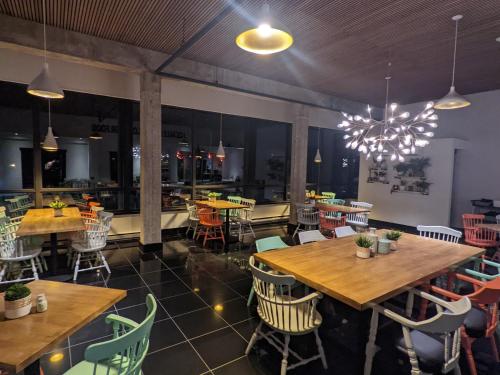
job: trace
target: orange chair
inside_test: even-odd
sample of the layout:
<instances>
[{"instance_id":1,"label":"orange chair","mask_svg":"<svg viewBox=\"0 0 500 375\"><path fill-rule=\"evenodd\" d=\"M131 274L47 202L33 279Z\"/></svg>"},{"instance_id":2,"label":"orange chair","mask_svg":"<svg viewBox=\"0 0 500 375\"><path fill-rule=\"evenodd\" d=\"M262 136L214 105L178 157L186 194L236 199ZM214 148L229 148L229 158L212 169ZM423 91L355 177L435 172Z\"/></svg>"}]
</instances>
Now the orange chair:
<instances>
[{"instance_id":1,"label":"orange chair","mask_svg":"<svg viewBox=\"0 0 500 375\"><path fill-rule=\"evenodd\" d=\"M496 238L497 234L496 232L486 228L481 228L477 227L478 224L482 224L484 222L485 216L480 214L462 214L463 221L465 237L465 241L468 245L484 248L498 248L499 244ZM493 257L493 259L500 259L497 252ZM485 258L484 254L482 258Z\"/></svg>"},{"instance_id":2,"label":"orange chair","mask_svg":"<svg viewBox=\"0 0 500 375\"><path fill-rule=\"evenodd\" d=\"M466 352L468 362L471 375L477 375L477 372L472 350L472 344L478 338L487 338L490 340L492 352L496 362L500 362L498 350L495 339L495 333L498 323L498 303L500 300L500 277L490 281L484 282L465 275L455 273L450 275L451 281L459 280L462 282L470 283L474 289L473 293L466 295L472 303L473 307L467 315L465 319L461 332L461 337L462 345ZM439 288L435 286L431 286L432 291L448 298L453 301L466 297L449 291Z\"/></svg>"},{"instance_id":3,"label":"orange chair","mask_svg":"<svg viewBox=\"0 0 500 375\"><path fill-rule=\"evenodd\" d=\"M346 226L346 221L347 217L345 215L341 216L337 216L336 213L337 212L320 209L319 214L319 221L320 231L323 231L331 233L331 237L335 237L335 228Z\"/></svg>"},{"instance_id":4,"label":"orange chair","mask_svg":"<svg viewBox=\"0 0 500 375\"><path fill-rule=\"evenodd\" d=\"M203 227L198 231L197 240L201 235L205 235L204 236L203 246L205 246L207 240L213 240L222 239L222 241L225 245L225 241L223 229L223 222L220 217L219 211L214 209L208 208L201 208L197 207L197 212L199 219L199 224Z\"/></svg>"}]
</instances>

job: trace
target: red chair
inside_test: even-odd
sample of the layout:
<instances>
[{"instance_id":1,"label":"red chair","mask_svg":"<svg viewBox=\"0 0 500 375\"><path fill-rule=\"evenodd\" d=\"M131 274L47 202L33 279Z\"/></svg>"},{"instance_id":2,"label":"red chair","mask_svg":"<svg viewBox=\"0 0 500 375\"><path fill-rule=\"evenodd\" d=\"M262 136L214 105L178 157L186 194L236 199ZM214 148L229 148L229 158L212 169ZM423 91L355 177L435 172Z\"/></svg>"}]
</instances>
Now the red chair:
<instances>
[{"instance_id":1,"label":"red chair","mask_svg":"<svg viewBox=\"0 0 500 375\"><path fill-rule=\"evenodd\" d=\"M225 241L223 229L223 222L220 217L219 211L214 209L208 208L201 208L197 207L197 212L200 222L201 228L198 232L197 239L202 235L204 235L203 247L205 245L207 240L213 240L222 239L222 241L225 245Z\"/></svg>"},{"instance_id":2,"label":"red chair","mask_svg":"<svg viewBox=\"0 0 500 375\"><path fill-rule=\"evenodd\" d=\"M478 338L487 338L490 340L492 352L496 362L500 361L498 350L495 339L495 333L498 322L498 303L500 300L500 278L485 282L477 280L471 277L460 274L451 274L452 285L456 279L469 283L474 287L474 292L465 296L472 302L473 307L467 315L465 319L461 332L461 337L462 345L466 352L471 375L477 375L477 372L472 350L472 344ZM432 291L448 298L453 301L466 297L449 291L439 288L435 286L431 286Z\"/></svg>"},{"instance_id":3,"label":"red chair","mask_svg":"<svg viewBox=\"0 0 500 375\"><path fill-rule=\"evenodd\" d=\"M499 244L496 239L497 233L489 229L477 227L478 224L483 224L485 216L480 214L462 214L463 220L465 239L465 243L470 244L468 245L484 248L484 249L489 248L498 248ZM494 253L496 254L491 258L495 259L499 259L498 253ZM482 258L486 258L484 254Z\"/></svg>"},{"instance_id":4,"label":"red chair","mask_svg":"<svg viewBox=\"0 0 500 375\"><path fill-rule=\"evenodd\" d=\"M329 211L320 209L319 214L319 221L320 231L329 232L331 237L335 237L335 228L346 226L346 221L347 217L345 215L341 216L337 216L337 213L334 211Z\"/></svg>"}]
</instances>

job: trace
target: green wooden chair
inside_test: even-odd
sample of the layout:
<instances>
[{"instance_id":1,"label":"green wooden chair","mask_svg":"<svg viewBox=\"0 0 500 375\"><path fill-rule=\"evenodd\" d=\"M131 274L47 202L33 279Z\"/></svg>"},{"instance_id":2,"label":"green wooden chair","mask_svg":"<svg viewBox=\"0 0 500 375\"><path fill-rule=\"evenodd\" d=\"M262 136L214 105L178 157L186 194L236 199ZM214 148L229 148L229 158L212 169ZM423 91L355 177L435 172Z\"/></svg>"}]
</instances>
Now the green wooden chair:
<instances>
[{"instance_id":1,"label":"green wooden chair","mask_svg":"<svg viewBox=\"0 0 500 375\"><path fill-rule=\"evenodd\" d=\"M493 280L500 277L500 264L486 259L478 258L471 258L474 262L474 269L462 269L465 273L475 277L484 282Z\"/></svg>"},{"instance_id":2,"label":"green wooden chair","mask_svg":"<svg viewBox=\"0 0 500 375\"><path fill-rule=\"evenodd\" d=\"M264 252L269 250L286 248L289 247L285 242L283 242L279 236L273 236L265 238L256 240L256 248L258 253ZM250 306L254 296L254 289L252 285L252 287L247 302L247 306ZM258 266L262 269L263 265L261 262Z\"/></svg>"},{"instance_id":3,"label":"green wooden chair","mask_svg":"<svg viewBox=\"0 0 500 375\"><path fill-rule=\"evenodd\" d=\"M239 196L227 196L227 201L237 204L241 204L241 202L242 198ZM240 210L238 209L229 209L231 210L227 210L229 212L229 216L231 220L237 217L239 217L240 213L239 214ZM221 216L225 218L226 213L226 210L222 210L221 209L220 214Z\"/></svg>"},{"instance_id":4,"label":"green wooden chair","mask_svg":"<svg viewBox=\"0 0 500 375\"><path fill-rule=\"evenodd\" d=\"M142 375L141 367L149 347L149 338L157 307L156 301L150 293L146 299L148 311L146 317L142 323L137 323L132 320L113 314L106 316L106 323L113 325L113 339L104 342L91 345L85 351L84 360L80 362L65 373L65 375Z\"/></svg>"},{"instance_id":5,"label":"green wooden chair","mask_svg":"<svg viewBox=\"0 0 500 375\"><path fill-rule=\"evenodd\" d=\"M334 199L336 195L336 193L330 192L324 192L320 194L323 195L321 196L328 197L330 199Z\"/></svg>"}]
</instances>

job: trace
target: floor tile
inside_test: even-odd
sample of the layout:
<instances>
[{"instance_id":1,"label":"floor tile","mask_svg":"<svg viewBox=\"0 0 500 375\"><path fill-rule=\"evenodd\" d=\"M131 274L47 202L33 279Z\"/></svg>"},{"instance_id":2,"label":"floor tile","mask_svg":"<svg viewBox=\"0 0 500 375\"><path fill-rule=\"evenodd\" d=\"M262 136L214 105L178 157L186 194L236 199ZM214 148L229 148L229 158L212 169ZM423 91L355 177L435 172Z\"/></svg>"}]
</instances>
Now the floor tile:
<instances>
[{"instance_id":1,"label":"floor tile","mask_svg":"<svg viewBox=\"0 0 500 375\"><path fill-rule=\"evenodd\" d=\"M247 300L242 298L237 298L237 299L222 303L215 306L217 313L225 320L230 324L232 324L246 320L256 315L256 309L254 306L246 307Z\"/></svg>"},{"instance_id":2,"label":"floor tile","mask_svg":"<svg viewBox=\"0 0 500 375\"><path fill-rule=\"evenodd\" d=\"M120 278L120 277L129 276L137 274L135 268L128 264L126 265L114 266L110 266L111 274L109 275L109 279ZM105 274L105 279L108 278L107 274L106 276Z\"/></svg>"},{"instance_id":3,"label":"floor tile","mask_svg":"<svg viewBox=\"0 0 500 375\"><path fill-rule=\"evenodd\" d=\"M252 287L252 279L250 278L246 278L244 279L227 283L227 286L234 290L244 297L248 296Z\"/></svg>"},{"instance_id":4,"label":"floor tile","mask_svg":"<svg viewBox=\"0 0 500 375\"><path fill-rule=\"evenodd\" d=\"M113 335L109 335L104 337L103 337L87 342L76 345L72 345L70 349L71 351L71 361L73 366L84 359L84 354L87 347L93 344L101 342L107 341L113 338Z\"/></svg>"},{"instance_id":5,"label":"floor tile","mask_svg":"<svg viewBox=\"0 0 500 375\"><path fill-rule=\"evenodd\" d=\"M141 322L145 319L147 312L147 307L145 303L139 305L120 309L117 312L118 315L131 319L136 322ZM157 310L155 317L155 321L162 320L170 317L168 315L160 305L158 305Z\"/></svg>"},{"instance_id":6,"label":"floor tile","mask_svg":"<svg viewBox=\"0 0 500 375\"><path fill-rule=\"evenodd\" d=\"M155 296L159 299L176 296L177 295L183 294L190 291L188 287L183 283L179 280L175 280L164 283L151 286L150 288Z\"/></svg>"},{"instance_id":7,"label":"floor tile","mask_svg":"<svg viewBox=\"0 0 500 375\"><path fill-rule=\"evenodd\" d=\"M151 293L149 289L147 287L144 287L140 288L134 289L127 291L127 295L126 298L120 301L115 306L119 309L126 307L137 305L145 303L146 299L146 296Z\"/></svg>"},{"instance_id":8,"label":"floor tile","mask_svg":"<svg viewBox=\"0 0 500 375\"><path fill-rule=\"evenodd\" d=\"M245 339L249 341L256 328L260 321L260 320L257 316L246 321L238 323L233 325L233 328L237 330Z\"/></svg>"},{"instance_id":9,"label":"floor tile","mask_svg":"<svg viewBox=\"0 0 500 375\"><path fill-rule=\"evenodd\" d=\"M107 283L108 288L123 289L128 290L146 286L142 279L139 275L135 274L135 275L124 276L122 277L110 279Z\"/></svg>"},{"instance_id":10,"label":"floor tile","mask_svg":"<svg viewBox=\"0 0 500 375\"><path fill-rule=\"evenodd\" d=\"M109 335L113 333L112 326L113 325L105 323L105 319L108 314L102 314L95 319L77 332L70 336L70 346L74 345L99 338Z\"/></svg>"},{"instance_id":11,"label":"floor tile","mask_svg":"<svg viewBox=\"0 0 500 375\"><path fill-rule=\"evenodd\" d=\"M253 364L249 357L246 356L241 358L223 366L213 371L215 375L235 375L233 374L242 375L268 375L269 373L264 372L259 369L258 368L254 362Z\"/></svg>"},{"instance_id":12,"label":"floor tile","mask_svg":"<svg viewBox=\"0 0 500 375\"><path fill-rule=\"evenodd\" d=\"M142 368L144 375L157 375L164 374L187 375L197 375L206 372L208 368L202 361L191 346L187 343L181 343L181 344L159 351L149 354L145 359Z\"/></svg>"},{"instance_id":13,"label":"floor tile","mask_svg":"<svg viewBox=\"0 0 500 375\"><path fill-rule=\"evenodd\" d=\"M160 300L161 303L166 309L171 316L182 314L196 310L207 306L195 293L190 292L190 293L185 294Z\"/></svg>"},{"instance_id":14,"label":"floor tile","mask_svg":"<svg viewBox=\"0 0 500 375\"><path fill-rule=\"evenodd\" d=\"M202 288L197 292L203 299L207 304L212 305L221 304L227 301L235 298L240 297L239 294L232 290L228 287L222 284L215 287Z\"/></svg>"},{"instance_id":15,"label":"floor tile","mask_svg":"<svg viewBox=\"0 0 500 375\"><path fill-rule=\"evenodd\" d=\"M61 375L71 367L70 361L70 357L69 348L56 351L43 355L40 359L40 365L43 369L44 375Z\"/></svg>"},{"instance_id":16,"label":"floor tile","mask_svg":"<svg viewBox=\"0 0 500 375\"><path fill-rule=\"evenodd\" d=\"M195 339L190 342L201 355L210 368L215 368L244 355L244 353L247 343L235 332L230 328L226 328Z\"/></svg>"},{"instance_id":17,"label":"floor tile","mask_svg":"<svg viewBox=\"0 0 500 375\"><path fill-rule=\"evenodd\" d=\"M141 274L142 279L143 279L146 284L151 285L159 284L170 281L174 281L178 279L177 278L175 274L168 270L161 270L163 271L148 272L150 273Z\"/></svg>"},{"instance_id":18,"label":"floor tile","mask_svg":"<svg viewBox=\"0 0 500 375\"><path fill-rule=\"evenodd\" d=\"M189 339L227 326L227 325L217 314L208 307L205 309L193 312L173 318L176 323L178 324L182 331Z\"/></svg>"},{"instance_id":19,"label":"floor tile","mask_svg":"<svg viewBox=\"0 0 500 375\"><path fill-rule=\"evenodd\" d=\"M150 345L149 352L157 351L166 347L174 345L186 340L185 338L179 330L174 323L172 319L167 319L153 324L150 336Z\"/></svg>"}]
</instances>

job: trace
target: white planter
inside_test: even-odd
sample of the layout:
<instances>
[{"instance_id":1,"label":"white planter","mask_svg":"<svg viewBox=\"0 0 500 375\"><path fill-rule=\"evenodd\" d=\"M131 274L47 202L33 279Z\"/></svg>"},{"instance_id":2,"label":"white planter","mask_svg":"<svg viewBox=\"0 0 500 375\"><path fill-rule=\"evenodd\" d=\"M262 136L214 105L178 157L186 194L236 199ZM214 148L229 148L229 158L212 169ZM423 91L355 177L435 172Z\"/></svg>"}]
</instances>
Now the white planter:
<instances>
[{"instance_id":1,"label":"white planter","mask_svg":"<svg viewBox=\"0 0 500 375\"><path fill-rule=\"evenodd\" d=\"M371 254L371 249L369 248L359 247L358 245L356 252L356 256L360 258L365 259L370 258Z\"/></svg>"},{"instance_id":2,"label":"white planter","mask_svg":"<svg viewBox=\"0 0 500 375\"><path fill-rule=\"evenodd\" d=\"M388 254L390 251L390 249L392 241L391 241L387 239L380 239L378 245L378 253L381 254Z\"/></svg>"},{"instance_id":3,"label":"white planter","mask_svg":"<svg viewBox=\"0 0 500 375\"><path fill-rule=\"evenodd\" d=\"M54 209L54 217L62 217L63 215L62 209Z\"/></svg>"},{"instance_id":4,"label":"white planter","mask_svg":"<svg viewBox=\"0 0 500 375\"><path fill-rule=\"evenodd\" d=\"M397 250L398 246L398 242L397 240L395 241L391 241L390 248L390 250L395 251Z\"/></svg>"},{"instance_id":5,"label":"white planter","mask_svg":"<svg viewBox=\"0 0 500 375\"><path fill-rule=\"evenodd\" d=\"M30 313L32 307L31 294L26 297L18 300L12 301L5 301L5 318L10 319L16 319L24 316Z\"/></svg>"}]
</instances>

